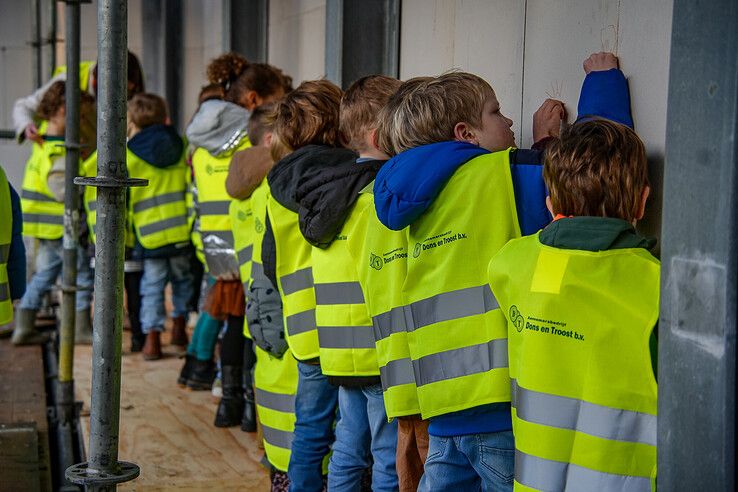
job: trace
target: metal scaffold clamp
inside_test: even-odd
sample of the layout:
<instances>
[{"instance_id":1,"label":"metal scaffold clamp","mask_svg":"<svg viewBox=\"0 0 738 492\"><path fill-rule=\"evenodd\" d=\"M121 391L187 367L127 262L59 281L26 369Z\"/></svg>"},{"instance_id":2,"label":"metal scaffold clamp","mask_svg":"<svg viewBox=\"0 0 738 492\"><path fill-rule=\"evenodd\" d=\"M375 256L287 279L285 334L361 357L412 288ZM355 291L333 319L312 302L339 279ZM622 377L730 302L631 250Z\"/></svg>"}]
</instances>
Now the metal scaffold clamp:
<instances>
[{"instance_id":1,"label":"metal scaffold clamp","mask_svg":"<svg viewBox=\"0 0 738 492\"><path fill-rule=\"evenodd\" d=\"M90 468L88 462L83 462L72 466L67 469L65 475L68 480L75 484L89 486L109 486L130 481L136 478L140 475L140 467L133 463L122 461L118 461L115 466L102 471L97 470Z\"/></svg>"}]
</instances>

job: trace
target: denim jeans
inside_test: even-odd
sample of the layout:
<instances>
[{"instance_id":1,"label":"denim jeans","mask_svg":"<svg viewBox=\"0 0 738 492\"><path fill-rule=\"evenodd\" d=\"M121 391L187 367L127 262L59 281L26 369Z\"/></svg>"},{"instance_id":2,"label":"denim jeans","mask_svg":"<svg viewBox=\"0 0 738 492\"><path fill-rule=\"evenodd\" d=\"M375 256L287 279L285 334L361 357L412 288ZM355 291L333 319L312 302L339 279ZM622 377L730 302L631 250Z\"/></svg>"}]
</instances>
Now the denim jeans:
<instances>
[{"instance_id":1,"label":"denim jeans","mask_svg":"<svg viewBox=\"0 0 738 492\"><path fill-rule=\"evenodd\" d=\"M398 479L396 468L397 419L388 424L381 385L375 385L362 388L354 388L340 387L338 397L340 418L336 426L336 439L329 465L328 490L337 492L360 491L362 476L373 460L372 473L372 491L394 491L398 489Z\"/></svg>"},{"instance_id":2,"label":"denim jeans","mask_svg":"<svg viewBox=\"0 0 738 492\"><path fill-rule=\"evenodd\" d=\"M163 331L166 318L166 313L164 301L164 290L168 282L172 284L173 317L188 316L188 303L192 294L193 286L193 276L190 270L190 254L185 254L166 258L144 259L144 268L141 283L141 320L143 333L148 333L152 331Z\"/></svg>"},{"instance_id":3,"label":"denim jeans","mask_svg":"<svg viewBox=\"0 0 738 492\"><path fill-rule=\"evenodd\" d=\"M451 437L430 436L428 455L425 465L425 473L420 483L418 491L462 490L513 491L514 465L514 442L512 430L492 433L474 434Z\"/></svg>"},{"instance_id":4,"label":"denim jeans","mask_svg":"<svg viewBox=\"0 0 738 492\"><path fill-rule=\"evenodd\" d=\"M20 302L20 309L37 310L41 308L44 295L51 290L62 271L63 244L61 239L57 240L50 240L40 239L36 259L36 271L27 286L26 291ZM94 278L86 251L78 246L77 255L77 285L84 288L76 292L76 310L78 311L90 308Z\"/></svg>"},{"instance_id":5,"label":"denim jeans","mask_svg":"<svg viewBox=\"0 0 738 492\"><path fill-rule=\"evenodd\" d=\"M328 383L327 377L323 375L320 366L298 361L298 385L295 403L296 422L294 430L288 474L291 483L290 492L320 492L323 488L323 462L334 440L334 422L336 418L338 388Z\"/></svg>"}]
</instances>

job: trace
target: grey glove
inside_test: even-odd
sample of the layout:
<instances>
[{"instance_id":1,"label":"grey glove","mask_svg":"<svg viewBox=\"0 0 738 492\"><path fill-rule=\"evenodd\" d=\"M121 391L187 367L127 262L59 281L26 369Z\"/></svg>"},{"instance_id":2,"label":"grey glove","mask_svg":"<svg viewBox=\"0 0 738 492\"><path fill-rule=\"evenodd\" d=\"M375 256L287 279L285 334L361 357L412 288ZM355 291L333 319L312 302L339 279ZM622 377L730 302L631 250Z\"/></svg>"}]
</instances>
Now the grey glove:
<instances>
[{"instance_id":1,"label":"grey glove","mask_svg":"<svg viewBox=\"0 0 738 492\"><path fill-rule=\"evenodd\" d=\"M282 305L278 290L274 287L267 277L258 274L250 282L247 294L246 315L248 328L254 342L259 347L277 358L281 358L288 348L284 330Z\"/></svg>"}]
</instances>

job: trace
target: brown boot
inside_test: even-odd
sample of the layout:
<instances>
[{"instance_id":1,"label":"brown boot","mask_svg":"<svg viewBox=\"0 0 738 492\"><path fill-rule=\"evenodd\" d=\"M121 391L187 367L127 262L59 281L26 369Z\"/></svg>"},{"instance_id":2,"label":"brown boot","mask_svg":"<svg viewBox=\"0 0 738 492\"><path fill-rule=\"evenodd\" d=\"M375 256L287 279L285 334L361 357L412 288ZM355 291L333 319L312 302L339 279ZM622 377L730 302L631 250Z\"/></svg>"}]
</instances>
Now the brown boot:
<instances>
[{"instance_id":1,"label":"brown boot","mask_svg":"<svg viewBox=\"0 0 738 492\"><path fill-rule=\"evenodd\" d=\"M160 337L160 332L153 330L147 334L142 353L143 353L144 360L156 360L162 357Z\"/></svg>"},{"instance_id":2,"label":"brown boot","mask_svg":"<svg viewBox=\"0 0 738 492\"><path fill-rule=\"evenodd\" d=\"M170 344L184 348L186 348L188 344L188 338L186 330L186 318L181 316L172 319L173 322L171 335Z\"/></svg>"}]
</instances>

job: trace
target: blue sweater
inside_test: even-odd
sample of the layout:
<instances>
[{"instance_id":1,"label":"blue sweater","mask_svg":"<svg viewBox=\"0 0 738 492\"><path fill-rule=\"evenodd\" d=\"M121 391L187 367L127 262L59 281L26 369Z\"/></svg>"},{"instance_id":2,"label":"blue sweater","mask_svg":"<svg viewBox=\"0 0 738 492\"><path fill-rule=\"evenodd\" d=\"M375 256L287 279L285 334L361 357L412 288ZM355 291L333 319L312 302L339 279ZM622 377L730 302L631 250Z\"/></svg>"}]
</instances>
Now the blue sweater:
<instances>
[{"instance_id":1,"label":"blue sweater","mask_svg":"<svg viewBox=\"0 0 738 492\"><path fill-rule=\"evenodd\" d=\"M458 168L473 158L488 152L480 147L461 142L441 142L418 147L401 153L389 160L378 173L374 187L375 206L379 220L389 229L401 231L423 215ZM542 150L513 150L510 155L511 171L519 223L523 235L533 234L550 223L551 219L545 204L547 193L542 176ZM595 117L603 117L632 127L629 92L626 78L619 69L613 69L606 71L592 72L585 77L580 95L577 122ZM429 427L429 433L434 436L445 437L512 430L510 403L498 403L476 407L432 418Z\"/></svg>"},{"instance_id":2,"label":"blue sweater","mask_svg":"<svg viewBox=\"0 0 738 492\"><path fill-rule=\"evenodd\" d=\"M15 300L23 297L26 289L26 253L22 235L22 230L23 226L21 205L19 196L12 186L8 183L10 191L12 214L12 236L7 267L11 299Z\"/></svg>"}]
</instances>

